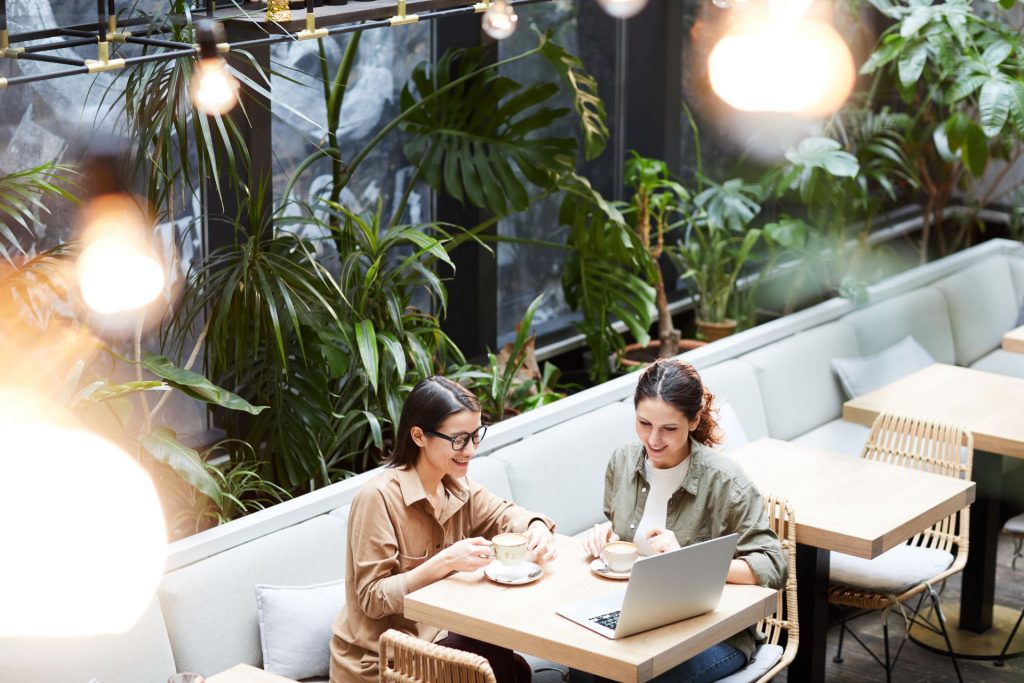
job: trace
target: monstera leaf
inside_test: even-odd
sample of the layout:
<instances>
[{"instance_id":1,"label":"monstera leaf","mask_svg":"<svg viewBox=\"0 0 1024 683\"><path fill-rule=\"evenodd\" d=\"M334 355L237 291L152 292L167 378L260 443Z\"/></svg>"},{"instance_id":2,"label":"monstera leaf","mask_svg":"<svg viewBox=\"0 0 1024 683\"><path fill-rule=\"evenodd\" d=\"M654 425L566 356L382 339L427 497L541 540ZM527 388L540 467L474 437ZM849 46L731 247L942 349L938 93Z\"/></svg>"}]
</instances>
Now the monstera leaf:
<instances>
[{"instance_id":1,"label":"monstera leaf","mask_svg":"<svg viewBox=\"0 0 1024 683\"><path fill-rule=\"evenodd\" d=\"M550 39L550 34L541 34L539 50L544 57L560 74L573 95L573 103L579 117L584 143L584 155L587 160L592 160L601 154L608 140L609 132L606 122L606 110L603 102L597 95L598 85L596 79L586 71L581 60Z\"/></svg>"},{"instance_id":2,"label":"monstera leaf","mask_svg":"<svg viewBox=\"0 0 1024 683\"><path fill-rule=\"evenodd\" d=\"M544 132L550 125L568 114L569 109L545 106L559 90L552 82L523 85L484 66L482 50L472 49L447 51L435 66L425 63L418 66L403 89L400 100L403 113L402 128L409 136L404 148L406 156L419 167L423 177L431 186L460 200L502 215L514 210L526 210L530 201L523 179L541 188L551 188L561 174L571 171L575 165L576 141L572 138L546 136Z\"/></svg>"}]
</instances>

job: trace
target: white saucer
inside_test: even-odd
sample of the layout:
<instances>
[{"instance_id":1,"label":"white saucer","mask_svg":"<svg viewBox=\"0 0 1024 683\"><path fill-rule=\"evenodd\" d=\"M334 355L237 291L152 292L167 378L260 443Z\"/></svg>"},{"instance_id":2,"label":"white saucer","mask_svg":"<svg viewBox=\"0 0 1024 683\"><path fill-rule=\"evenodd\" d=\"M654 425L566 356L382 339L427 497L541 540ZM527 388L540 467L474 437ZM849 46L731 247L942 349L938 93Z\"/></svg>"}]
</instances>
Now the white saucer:
<instances>
[{"instance_id":1,"label":"white saucer","mask_svg":"<svg viewBox=\"0 0 1024 683\"><path fill-rule=\"evenodd\" d=\"M485 576L495 582L507 585L518 585L532 583L543 576L543 569L537 564L533 562L523 562L515 566L506 566L499 561L495 560L484 568Z\"/></svg>"},{"instance_id":2,"label":"white saucer","mask_svg":"<svg viewBox=\"0 0 1024 683\"><path fill-rule=\"evenodd\" d=\"M629 579L631 572L614 572L609 569L604 561L600 558L595 558L590 564L591 571L601 577L619 580L624 580Z\"/></svg>"}]
</instances>

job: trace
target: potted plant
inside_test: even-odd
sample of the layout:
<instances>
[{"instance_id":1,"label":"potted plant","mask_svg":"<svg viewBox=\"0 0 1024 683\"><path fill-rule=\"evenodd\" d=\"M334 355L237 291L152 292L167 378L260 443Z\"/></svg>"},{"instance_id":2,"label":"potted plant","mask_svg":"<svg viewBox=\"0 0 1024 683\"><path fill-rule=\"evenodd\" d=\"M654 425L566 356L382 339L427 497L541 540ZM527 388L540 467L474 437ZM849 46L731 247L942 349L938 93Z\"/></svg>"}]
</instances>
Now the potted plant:
<instances>
[{"instance_id":1,"label":"potted plant","mask_svg":"<svg viewBox=\"0 0 1024 683\"><path fill-rule=\"evenodd\" d=\"M623 210L623 214L633 225L643 250L641 257L649 261L655 293L655 304L658 315L658 338L648 343L638 343L627 347L627 352L645 348L656 351L656 357L671 357L697 345L693 341L681 342L679 329L674 328L665 286L665 277L661 267L661 258L666 248L666 234L683 224L684 208L690 200L690 193L679 183L671 179L665 161L644 157L633 151L625 166L625 181L633 192L630 202ZM630 364L629 359L624 359L625 364Z\"/></svg>"},{"instance_id":2,"label":"potted plant","mask_svg":"<svg viewBox=\"0 0 1024 683\"><path fill-rule=\"evenodd\" d=\"M697 301L697 320L698 336L707 341L714 341L735 332L737 321L729 317L729 306L739 274L761 236L761 231L747 227L760 211L760 187L735 178L721 184L711 183L694 198L687 220L683 239L666 248L666 253L682 274L692 284ZM708 181L698 179L701 184Z\"/></svg>"}]
</instances>

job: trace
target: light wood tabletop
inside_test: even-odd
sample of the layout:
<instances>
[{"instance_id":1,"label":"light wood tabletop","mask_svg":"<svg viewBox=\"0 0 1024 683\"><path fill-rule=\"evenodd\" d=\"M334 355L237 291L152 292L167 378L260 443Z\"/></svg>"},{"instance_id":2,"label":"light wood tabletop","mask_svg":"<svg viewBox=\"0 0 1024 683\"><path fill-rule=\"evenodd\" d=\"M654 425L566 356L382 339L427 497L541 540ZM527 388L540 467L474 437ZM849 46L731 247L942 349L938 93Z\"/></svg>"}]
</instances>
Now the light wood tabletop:
<instances>
[{"instance_id":1,"label":"light wood tabletop","mask_svg":"<svg viewBox=\"0 0 1024 683\"><path fill-rule=\"evenodd\" d=\"M256 667L246 664L238 664L230 669L206 678L206 683L297 683L292 679L268 672Z\"/></svg>"},{"instance_id":2,"label":"light wood tabletop","mask_svg":"<svg viewBox=\"0 0 1024 683\"><path fill-rule=\"evenodd\" d=\"M775 611L776 591L758 586L726 585L719 607L713 612L618 640L608 639L554 613L557 608L626 588L626 582L600 578L589 570L589 559L580 540L558 535L558 558L543 565L545 573L537 582L516 586L499 585L486 578L482 571L458 573L405 596L405 616L481 640L620 681L647 681L764 618ZM680 577L680 588L685 590L685 577Z\"/></svg>"},{"instance_id":3,"label":"light wood tabletop","mask_svg":"<svg viewBox=\"0 0 1024 683\"><path fill-rule=\"evenodd\" d=\"M1020 326L1004 334L1002 340L1002 348L1006 351L1018 353L1024 353L1024 326Z\"/></svg>"},{"instance_id":4,"label":"light wood tabletop","mask_svg":"<svg viewBox=\"0 0 1024 683\"><path fill-rule=\"evenodd\" d=\"M885 411L893 411L922 418L961 424L973 433L976 449L1016 458L1024 458L1024 421L1021 410L1024 405L1024 379L945 364L934 364L884 387L846 402L843 408L843 419L869 426L878 414Z\"/></svg>"},{"instance_id":5,"label":"light wood tabletop","mask_svg":"<svg viewBox=\"0 0 1024 683\"><path fill-rule=\"evenodd\" d=\"M869 559L873 559L974 501L975 483L767 438L762 438L733 451L727 456L740 463L762 493L787 497L796 512L798 543Z\"/></svg>"}]
</instances>

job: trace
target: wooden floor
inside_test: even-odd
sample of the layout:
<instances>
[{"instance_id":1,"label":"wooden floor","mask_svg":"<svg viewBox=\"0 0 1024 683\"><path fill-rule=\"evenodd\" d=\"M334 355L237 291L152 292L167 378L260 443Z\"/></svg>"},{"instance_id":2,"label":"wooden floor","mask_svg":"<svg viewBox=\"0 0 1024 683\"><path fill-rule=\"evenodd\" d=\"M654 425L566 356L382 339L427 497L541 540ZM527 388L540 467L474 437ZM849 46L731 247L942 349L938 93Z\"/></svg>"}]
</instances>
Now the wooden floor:
<instances>
[{"instance_id":1,"label":"wooden floor","mask_svg":"<svg viewBox=\"0 0 1024 683\"><path fill-rule=\"evenodd\" d=\"M840 683L885 682L885 672L854 640L846 638L844 644L844 661L841 665L832 662L838 640L838 628L830 630L828 656L826 663L826 681ZM893 673L894 683L903 681L917 683L957 681L950 659L919 647L908 639ZM1018 610L1024 606L1024 560L1018 560L1016 572L1010 569L1011 541L1006 535L1001 537L997 568L996 602ZM989 662L959 660L965 683L1021 683L1024 679L1024 657L1007 660L1001 669ZM881 620L875 614L868 614L851 623L852 630L879 654L883 652ZM891 643L896 646L904 634L904 626L899 616L892 616L889 621ZM948 581L943 597L959 597L961 577L957 575ZM789 681L784 672L775 681Z\"/></svg>"}]
</instances>

